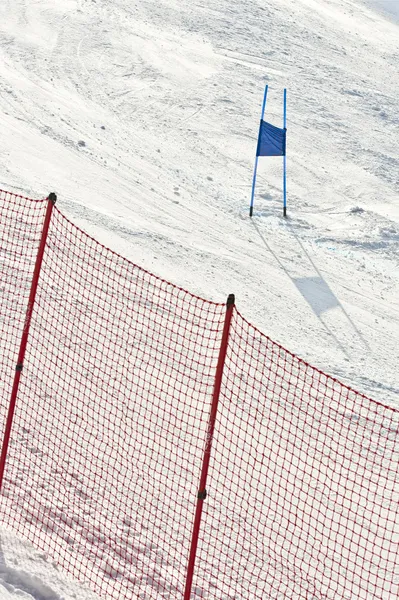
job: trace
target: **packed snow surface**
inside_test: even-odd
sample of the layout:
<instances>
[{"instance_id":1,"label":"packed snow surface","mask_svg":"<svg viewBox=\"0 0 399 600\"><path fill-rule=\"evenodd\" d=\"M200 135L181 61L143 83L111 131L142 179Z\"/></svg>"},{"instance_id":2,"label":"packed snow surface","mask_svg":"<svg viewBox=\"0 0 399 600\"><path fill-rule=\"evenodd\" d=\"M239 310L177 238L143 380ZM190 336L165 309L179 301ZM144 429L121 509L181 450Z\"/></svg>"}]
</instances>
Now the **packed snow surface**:
<instances>
[{"instance_id":1,"label":"packed snow surface","mask_svg":"<svg viewBox=\"0 0 399 600\"><path fill-rule=\"evenodd\" d=\"M221 302L233 291L240 312L264 333L316 367L382 403L399 405L398 353L399 325L399 153L398 130L399 65L398 2L386 0L209 0L62 0L2 0L0 4L0 125L2 130L0 188L36 198L57 191L61 211L98 240L150 271L207 299ZM17 597L41 600L91 597L89 593L61 582L60 575L35 552L1 532L0 598ZM265 119L281 127L283 88L288 88L287 163L288 172L288 219L282 218L281 158L260 158L254 216L249 220L248 211L261 103L265 84L270 85Z\"/></svg>"}]
</instances>

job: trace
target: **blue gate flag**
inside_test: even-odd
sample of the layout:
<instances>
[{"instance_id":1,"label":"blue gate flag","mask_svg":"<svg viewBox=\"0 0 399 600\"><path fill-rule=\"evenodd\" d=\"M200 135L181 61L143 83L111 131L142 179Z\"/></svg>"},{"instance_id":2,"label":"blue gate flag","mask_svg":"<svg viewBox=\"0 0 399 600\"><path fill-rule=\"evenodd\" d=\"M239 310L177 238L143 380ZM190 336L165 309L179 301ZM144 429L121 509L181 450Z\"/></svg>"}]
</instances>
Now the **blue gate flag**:
<instances>
[{"instance_id":1,"label":"blue gate flag","mask_svg":"<svg viewBox=\"0 0 399 600\"><path fill-rule=\"evenodd\" d=\"M268 90L268 84L265 87L260 124L258 138L253 176L251 198L249 214L252 218L253 212L257 170L259 156L283 156L283 215L285 218L287 213L286 202L286 135L287 131L286 126L287 89L284 89L283 116L283 128L278 128L263 120L266 106L266 102Z\"/></svg>"},{"instance_id":2,"label":"blue gate flag","mask_svg":"<svg viewBox=\"0 0 399 600\"><path fill-rule=\"evenodd\" d=\"M276 127L262 120L261 119L259 132L256 156L285 156L286 152L286 129Z\"/></svg>"}]
</instances>

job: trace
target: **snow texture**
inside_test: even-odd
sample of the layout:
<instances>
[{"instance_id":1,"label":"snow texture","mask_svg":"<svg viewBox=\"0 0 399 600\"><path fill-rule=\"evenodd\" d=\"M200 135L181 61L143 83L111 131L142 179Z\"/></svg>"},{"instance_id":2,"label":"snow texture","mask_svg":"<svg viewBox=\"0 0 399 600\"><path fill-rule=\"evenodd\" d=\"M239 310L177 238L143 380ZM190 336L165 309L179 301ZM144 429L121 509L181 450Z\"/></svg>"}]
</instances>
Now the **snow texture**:
<instances>
[{"instance_id":1,"label":"snow texture","mask_svg":"<svg viewBox=\"0 0 399 600\"><path fill-rule=\"evenodd\" d=\"M36 0L2 0L0 4L0 125L2 130L0 188L38 198L56 190L61 210L91 235L150 271L205 298L221 302L233 291L240 311L255 326L311 364L381 402L398 405L399 272L398 19L398 3L387 0L206 0L200 3L186 0ZM0 563L0 598L19 597L40 600L94 597L80 586L68 583L45 558L2 529ZM287 157L288 177L288 219L282 219L281 158L260 159L254 217L250 221L248 210L263 88L268 83L269 93L265 119L280 127L282 123L282 90L288 89Z\"/></svg>"}]
</instances>

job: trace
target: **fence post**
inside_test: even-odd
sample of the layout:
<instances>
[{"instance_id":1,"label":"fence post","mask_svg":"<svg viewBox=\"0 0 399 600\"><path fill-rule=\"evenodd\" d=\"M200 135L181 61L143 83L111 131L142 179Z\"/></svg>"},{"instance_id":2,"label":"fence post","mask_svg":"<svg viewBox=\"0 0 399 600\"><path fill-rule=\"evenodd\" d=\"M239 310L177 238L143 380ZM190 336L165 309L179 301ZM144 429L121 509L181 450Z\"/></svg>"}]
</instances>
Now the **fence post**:
<instances>
[{"instance_id":1,"label":"fence post","mask_svg":"<svg viewBox=\"0 0 399 600\"><path fill-rule=\"evenodd\" d=\"M206 488L206 484L216 419L222 379L228 343L232 315L235 302L235 298L234 294L230 294L227 299L225 320L215 377L211 409L208 423L200 482L197 498L197 504L195 516L187 572L184 600L190 600L194 568L197 549L203 504L207 495Z\"/></svg>"},{"instance_id":2,"label":"fence post","mask_svg":"<svg viewBox=\"0 0 399 600\"><path fill-rule=\"evenodd\" d=\"M50 193L47 199L48 203L43 226L42 234L38 250L31 286L19 351L15 372L4 436L0 458L0 492L1 492L6 459L11 431L18 389L25 355L32 315L40 273L53 208L57 198L55 193Z\"/></svg>"}]
</instances>

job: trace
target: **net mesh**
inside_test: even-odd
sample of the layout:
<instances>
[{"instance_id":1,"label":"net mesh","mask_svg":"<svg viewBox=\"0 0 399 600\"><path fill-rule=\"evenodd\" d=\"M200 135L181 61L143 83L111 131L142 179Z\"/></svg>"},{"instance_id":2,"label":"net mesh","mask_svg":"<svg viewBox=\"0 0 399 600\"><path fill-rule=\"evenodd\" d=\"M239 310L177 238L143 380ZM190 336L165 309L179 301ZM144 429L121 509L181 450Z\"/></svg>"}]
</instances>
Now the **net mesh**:
<instances>
[{"instance_id":1,"label":"net mesh","mask_svg":"<svg viewBox=\"0 0 399 600\"><path fill-rule=\"evenodd\" d=\"M47 204L45 200L35 201L0 190L0 432L3 437L5 420L17 361L19 346L23 330L34 266L43 227L43 222Z\"/></svg>"},{"instance_id":2,"label":"net mesh","mask_svg":"<svg viewBox=\"0 0 399 600\"><path fill-rule=\"evenodd\" d=\"M166 593L181 593L185 579L202 453L225 310L223 305L209 303L155 277L107 249L81 231L60 214L55 207L43 261L17 403L3 488L3 518L38 547L47 552L76 577L91 583L94 590L110 597L139 597L158 598Z\"/></svg>"},{"instance_id":3,"label":"net mesh","mask_svg":"<svg viewBox=\"0 0 399 600\"><path fill-rule=\"evenodd\" d=\"M398 440L399 412L381 405L346 387L299 359L259 332L236 311L232 322L230 342L225 367L209 479L214 488L204 509L203 521L205 534L200 541L197 575L203 586L209 585L212 570L219 592L210 594L214 598L364 599L397 597L399 576L398 554L399 448Z\"/></svg>"},{"instance_id":4,"label":"net mesh","mask_svg":"<svg viewBox=\"0 0 399 600\"><path fill-rule=\"evenodd\" d=\"M95 241L53 208L18 395L0 502L0 519L104 598L183 599L197 496L226 307L199 298L143 270ZM224 600L280 598L301 599L391 599L398 595L399 411L381 405L348 388L292 355L254 328L234 309L218 408L191 597ZM0 364L0 425L3 432L36 256L47 202L33 201L1 192L0 249Z\"/></svg>"}]
</instances>

